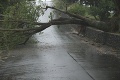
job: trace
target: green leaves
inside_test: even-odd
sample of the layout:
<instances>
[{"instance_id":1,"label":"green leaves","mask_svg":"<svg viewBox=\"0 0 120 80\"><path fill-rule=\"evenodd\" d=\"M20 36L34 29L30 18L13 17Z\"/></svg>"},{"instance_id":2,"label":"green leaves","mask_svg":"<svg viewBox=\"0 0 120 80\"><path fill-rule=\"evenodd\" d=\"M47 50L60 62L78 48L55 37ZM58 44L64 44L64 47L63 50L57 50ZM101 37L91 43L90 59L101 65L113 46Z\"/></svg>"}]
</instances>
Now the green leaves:
<instances>
[{"instance_id":1,"label":"green leaves","mask_svg":"<svg viewBox=\"0 0 120 80\"><path fill-rule=\"evenodd\" d=\"M110 11L113 11L114 9L114 5L112 1L113 0L100 0L97 4L97 6L90 6L90 14L94 16L94 17L98 17L99 20L103 21L108 20L108 19L110 16Z\"/></svg>"},{"instance_id":2,"label":"green leaves","mask_svg":"<svg viewBox=\"0 0 120 80\"><path fill-rule=\"evenodd\" d=\"M13 5L11 5L8 7L6 9L3 14L4 16L5 14L4 18L4 22L2 23L0 24L2 24L1 28L8 29L19 29L32 28L36 27L35 25L23 23L22 21L36 22L38 20L39 16L43 15L44 13L43 9L42 9L41 5L36 5L34 2L22 0L18 2ZM19 32L15 31L0 31L0 49L10 49L15 47L19 44L24 42L30 35L29 34L25 35L24 32L20 31L22 32L18 31ZM21 21L22 22L17 22L17 21Z\"/></svg>"},{"instance_id":3,"label":"green leaves","mask_svg":"<svg viewBox=\"0 0 120 80\"><path fill-rule=\"evenodd\" d=\"M75 3L71 5L68 7L68 12L70 12L76 14L85 15L86 11L86 7L77 3Z\"/></svg>"}]
</instances>

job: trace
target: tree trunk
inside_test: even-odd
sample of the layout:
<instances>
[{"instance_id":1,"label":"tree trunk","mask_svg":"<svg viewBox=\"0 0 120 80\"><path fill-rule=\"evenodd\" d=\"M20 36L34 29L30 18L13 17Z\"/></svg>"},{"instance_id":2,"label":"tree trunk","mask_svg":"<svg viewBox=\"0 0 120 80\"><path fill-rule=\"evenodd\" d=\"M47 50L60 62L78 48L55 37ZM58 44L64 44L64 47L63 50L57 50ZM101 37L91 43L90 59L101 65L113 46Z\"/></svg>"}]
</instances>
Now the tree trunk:
<instances>
[{"instance_id":1,"label":"tree trunk","mask_svg":"<svg viewBox=\"0 0 120 80\"><path fill-rule=\"evenodd\" d=\"M54 7L47 6L46 9L50 8L58 11L62 13L66 14L71 17L76 18L81 20L85 23L87 23L85 24L91 27L93 27L104 31L108 31L107 32L112 30L112 25L111 27L110 23L101 21L93 20L89 18L84 17L84 16L72 14L68 12L60 10Z\"/></svg>"},{"instance_id":2,"label":"tree trunk","mask_svg":"<svg viewBox=\"0 0 120 80\"><path fill-rule=\"evenodd\" d=\"M115 5L116 11L114 17L113 15L113 19L116 21L111 21L116 23L113 23L117 25L115 26L118 26L119 30L120 33L120 4L119 6L120 0L113 0L113 1Z\"/></svg>"}]
</instances>

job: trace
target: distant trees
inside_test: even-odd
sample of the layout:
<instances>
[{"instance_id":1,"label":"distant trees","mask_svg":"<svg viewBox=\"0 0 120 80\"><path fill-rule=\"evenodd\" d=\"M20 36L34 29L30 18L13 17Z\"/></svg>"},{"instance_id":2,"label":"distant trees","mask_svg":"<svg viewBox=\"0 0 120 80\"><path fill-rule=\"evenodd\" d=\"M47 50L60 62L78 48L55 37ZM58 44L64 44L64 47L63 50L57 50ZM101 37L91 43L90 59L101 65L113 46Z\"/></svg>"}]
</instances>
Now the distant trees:
<instances>
[{"instance_id":1,"label":"distant trees","mask_svg":"<svg viewBox=\"0 0 120 80\"><path fill-rule=\"evenodd\" d=\"M90 4L90 14L94 16L97 20L103 21L107 21L111 19L108 19L113 15L114 11L114 5L112 1L113 0L101 0L97 2L95 0L95 4L92 3L92 5L90 2L89 6ZM87 5L88 5L88 4L87 3ZM112 14L111 15L111 13L112 13Z\"/></svg>"},{"instance_id":2,"label":"distant trees","mask_svg":"<svg viewBox=\"0 0 120 80\"><path fill-rule=\"evenodd\" d=\"M109 31L113 32L117 32L119 31L120 33L120 21L119 23L120 19L119 21L120 17L119 18L120 14L120 4L119 6L120 1L118 0L75 0L75 1L69 0L65 0L71 4L72 1L73 4L71 5L70 6L72 10L68 10L71 11L72 11L76 13L78 10L78 13L76 14L81 15L81 12L79 11L83 10L84 12L85 10L84 11L85 8L83 7L84 8L84 9L81 9L82 8L82 7L80 7L80 8L79 10L78 7L80 5L80 6L82 5L85 6L86 6L90 9L87 9L88 13L88 15L92 16L97 20L106 22L110 23L111 27L112 26L114 27ZM78 4L75 5L77 6L73 5L76 1L77 4L78 2L79 4L78 6Z\"/></svg>"}]
</instances>

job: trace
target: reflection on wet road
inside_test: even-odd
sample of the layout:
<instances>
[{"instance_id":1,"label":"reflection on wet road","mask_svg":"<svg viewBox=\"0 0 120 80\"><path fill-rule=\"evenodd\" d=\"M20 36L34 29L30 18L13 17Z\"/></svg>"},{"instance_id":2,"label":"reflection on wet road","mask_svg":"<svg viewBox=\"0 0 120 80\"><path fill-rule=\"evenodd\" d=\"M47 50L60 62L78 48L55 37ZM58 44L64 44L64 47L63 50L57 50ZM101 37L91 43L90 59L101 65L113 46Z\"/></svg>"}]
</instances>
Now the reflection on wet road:
<instances>
[{"instance_id":1,"label":"reflection on wet road","mask_svg":"<svg viewBox=\"0 0 120 80\"><path fill-rule=\"evenodd\" d=\"M103 54L96 50L93 46L86 43L82 41L82 38L76 35L72 34L71 34L68 32L62 32L55 26L51 26L51 27L43 31L41 35L37 34L35 35L36 39L37 37L38 43L34 44L28 44L24 46L20 46L14 50L10 51L11 55L9 59L5 60L5 62L0 64L0 80L120 80L120 60L113 56L109 55Z\"/></svg>"}]
</instances>

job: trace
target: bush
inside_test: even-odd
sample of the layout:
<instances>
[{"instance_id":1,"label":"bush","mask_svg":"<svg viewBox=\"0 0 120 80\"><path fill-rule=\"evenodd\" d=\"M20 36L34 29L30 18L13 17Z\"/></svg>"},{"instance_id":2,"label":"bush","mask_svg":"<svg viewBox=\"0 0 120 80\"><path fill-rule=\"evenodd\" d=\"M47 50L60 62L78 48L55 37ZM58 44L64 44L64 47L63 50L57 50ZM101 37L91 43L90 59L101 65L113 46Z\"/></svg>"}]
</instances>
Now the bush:
<instances>
[{"instance_id":1,"label":"bush","mask_svg":"<svg viewBox=\"0 0 120 80\"><path fill-rule=\"evenodd\" d=\"M86 7L78 3L75 3L71 5L68 7L68 12L76 14L80 15L79 14L84 16L86 13Z\"/></svg>"}]
</instances>

